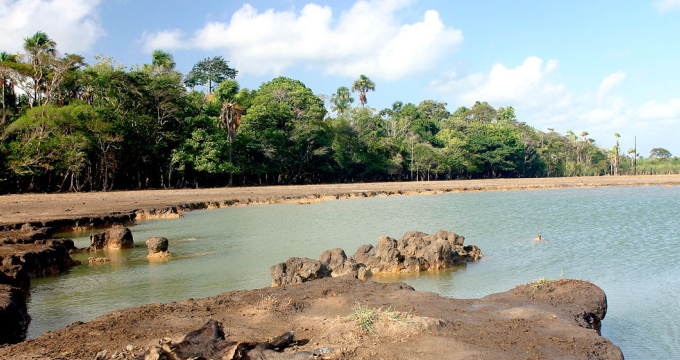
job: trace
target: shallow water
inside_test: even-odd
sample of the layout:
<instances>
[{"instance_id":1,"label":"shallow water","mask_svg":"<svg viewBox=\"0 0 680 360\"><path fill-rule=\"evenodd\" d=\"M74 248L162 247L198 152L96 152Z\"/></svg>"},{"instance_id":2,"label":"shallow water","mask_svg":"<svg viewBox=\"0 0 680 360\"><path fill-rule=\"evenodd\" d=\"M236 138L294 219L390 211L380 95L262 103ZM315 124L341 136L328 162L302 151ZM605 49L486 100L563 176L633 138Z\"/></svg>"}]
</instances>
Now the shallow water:
<instances>
[{"instance_id":1,"label":"shallow water","mask_svg":"<svg viewBox=\"0 0 680 360\"><path fill-rule=\"evenodd\" d=\"M350 256L361 244L376 243L379 236L388 235L397 238L407 231L417 230L432 233L442 228L466 236L466 244L477 244L486 256L480 261L454 270L399 278L416 288L458 298L471 298L508 290L516 285L542 278L574 278L588 280L603 288L608 296L609 310L601 332L622 348L626 359L672 358L680 354L680 218L676 212L680 206L680 187L627 187L468 193L340 200L306 205L285 204L230 208L189 212L181 219L145 221L131 227L138 248L118 253L102 253L96 256L116 256L111 263L87 266L87 254L80 258L86 265L74 268L64 275L34 280L28 309L33 318L29 331L29 338L80 321L87 321L115 309L155 302L162 302L215 295L229 290L257 288L270 285L269 266L293 256L317 258L323 250L341 246ZM163 263L148 263L144 240L152 235L169 238L173 259ZM88 237L75 238L78 246L88 246ZM532 241L537 234L543 235L544 242ZM382 282L395 278L380 278Z\"/></svg>"}]
</instances>

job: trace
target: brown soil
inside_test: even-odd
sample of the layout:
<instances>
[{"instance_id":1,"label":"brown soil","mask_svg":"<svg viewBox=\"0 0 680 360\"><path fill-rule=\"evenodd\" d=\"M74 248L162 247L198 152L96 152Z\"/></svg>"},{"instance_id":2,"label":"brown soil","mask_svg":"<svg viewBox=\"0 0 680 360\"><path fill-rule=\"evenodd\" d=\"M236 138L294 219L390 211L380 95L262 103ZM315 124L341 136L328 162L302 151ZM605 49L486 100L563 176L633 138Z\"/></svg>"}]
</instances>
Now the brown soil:
<instances>
[{"instance_id":1,"label":"brown soil","mask_svg":"<svg viewBox=\"0 0 680 360\"><path fill-rule=\"evenodd\" d=\"M31 222L42 223L49 221L90 217L101 217L114 214L133 214L138 211L178 207L186 209L267 203L294 202L305 203L341 198L419 194L428 194L450 192L518 190L576 187L680 185L680 175L656 175L652 176L619 176L560 178L498 179L419 182L400 182L287 186L245 187L203 189L157 190L81 193L0 195L0 225L13 225ZM161 218L167 214L158 214Z\"/></svg>"},{"instance_id":2,"label":"brown soil","mask_svg":"<svg viewBox=\"0 0 680 360\"><path fill-rule=\"evenodd\" d=\"M75 323L61 330L49 332L36 339L0 348L0 359L91 359L106 350L106 358L134 358L156 344L164 337L172 338L174 343L185 333L200 328L209 318L223 323L227 339L237 341L268 341L292 329L301 343L285 351L292 352L323 348L332 349L332 359L623 359L620 350L608 340L599 336L596 330L586 328L582 314L603 312L604 293L594 285L585 282L569 280L555 282L535 291L531 285L520 286L513 290L479 299L463 300L442 298L433 293L415 291L405 284L384 284L347 278L328 278L282 287L229 292L214 297L163 304L153 304L116 311L86 323ZM353 315L358 304L380 314L371 327L373 334L359 326ZM390 320L396 310L403 321Z\"/></svg>"}]
</instances>

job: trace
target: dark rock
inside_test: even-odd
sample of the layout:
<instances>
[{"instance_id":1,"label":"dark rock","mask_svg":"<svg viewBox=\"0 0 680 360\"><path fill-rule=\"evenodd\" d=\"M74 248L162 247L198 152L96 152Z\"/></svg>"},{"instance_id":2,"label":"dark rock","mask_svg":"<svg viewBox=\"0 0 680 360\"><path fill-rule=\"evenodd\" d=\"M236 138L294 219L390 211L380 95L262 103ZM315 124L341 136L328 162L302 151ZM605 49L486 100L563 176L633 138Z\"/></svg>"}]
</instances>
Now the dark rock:
<instances>
[{"instance_id":1,"label":"dark rock","mask_svg":"<svg viewBox=\"0 0 680 360\"><path fill-rule=\"evenodd\" d=\"M153 359L159 360L164 359L182 360L195 359L213 359L236 360L258 359L265 360L307 360L318 359L320 355L331 353L329 349L320 349L291 353L282 353L283 350L298 343L292 330L268 342L235 341L227 340L221 322L211 319L199 329L186 334L179 342L175 343L167 339L162 339L159 346L153 347L136 359L144 360Z\"/></svg>"},{"instance_id":2,"label":"dark rock","mask_svg":"<svg viewBox=\"0 0 680 360\"><path fill-rule=\"evenodd\" d=\"M21 289L19 288L4 284L0 284L0 325L0 344L15 343L21 342L25 339L26 331L30 322L30 317L27 312L25 297Z\"/></svg>"},{"instance_id":3,"label":"dark rock","mask_svg":"<svg viewBox=\"0 0 680 360\"><path fill-rule=\"evenodd\" d=\"M146 240L146 244L148 248L149 252L147 258L152 259L167 260L172 256L168 250L168 239L163 237L151 237Z\"/></svg>"},{"instance_id":4,"label":"dark rock","mask_svg":"<svg viewBox=\"0 0 680 360\"><path fill-rule=\"evenodd\" d=\"M168 251L168 239L163 237L151 237L146 240L146 244L148 248L150 254L152 253L156 253Z\"/></svg>"},{"instance_id":5,"label":"dark rock","mask_svg":"<svg viewBox=\"0 0 680 360\"><path fill-rule=\"evenodd\" d=\"M313 259L292 257L285 262L277 264L270 268L270 272L273 280L272 282L272 286L282 286L292 284L300 283L325 277L330 277L332 272L328 267L321 262Z\"/></svg>"},{"instance_id":6,"label":"dark rock","mask_svg":"<svg viewBox=\"0 0 680 360\"><path fill-rule=\"evenodd\" d=\"M100 233L90 235L90 245L89 250L102 250L106 249L113 250L128 248L134 248L134 243L132 234L129 229L123 226L115 226Z\"/></svg>"}]
</instances>

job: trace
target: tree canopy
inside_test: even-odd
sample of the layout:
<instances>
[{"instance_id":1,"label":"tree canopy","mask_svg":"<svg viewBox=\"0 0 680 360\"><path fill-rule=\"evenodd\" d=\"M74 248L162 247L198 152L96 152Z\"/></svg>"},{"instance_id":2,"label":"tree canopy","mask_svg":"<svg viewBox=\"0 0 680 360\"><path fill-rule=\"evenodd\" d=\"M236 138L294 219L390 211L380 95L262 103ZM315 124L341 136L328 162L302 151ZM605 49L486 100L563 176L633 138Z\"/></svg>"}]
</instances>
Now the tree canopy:
<instances>
[{"instance_id":1,"label":"tree canopy","mask_svg":"<svg viewBox=\"0 0 680 360\"><path fill-rule=\"evenodd\" d=\"M618 142L614 149L599 148L586 131L559 134L552 129L540 131L519 120L512 106L496 108L483 100L448 111L446 103L427 99L416 104L397 101L384 110L367 107L366 92L376 90L374 82L363 74L348 87L342 85L329 97L316 93L299 80L279 76L253 89L242 89L235 78L238 73L220 56L200 60L186 76L176 70L172 54L157 49L146 64L126 67L105 56L96 57L94 64L86 64L80 55L58 53L57 46L44 32L26 38L24 54L0 53L0 81L2 96L2 120L0 124L0 188L3 192L74 191L238 185L457 179L507 177L571 176L631 173L636 165L638 173L679 173L680 163L664 148L653 148L649 159L637 159L635 152L621 153ZM359 92L360 105L353 106L351 92ZM618 161L631 156L636 161ZM331 98L328 110L324 99Z\"/></svg>"}]
</instances>

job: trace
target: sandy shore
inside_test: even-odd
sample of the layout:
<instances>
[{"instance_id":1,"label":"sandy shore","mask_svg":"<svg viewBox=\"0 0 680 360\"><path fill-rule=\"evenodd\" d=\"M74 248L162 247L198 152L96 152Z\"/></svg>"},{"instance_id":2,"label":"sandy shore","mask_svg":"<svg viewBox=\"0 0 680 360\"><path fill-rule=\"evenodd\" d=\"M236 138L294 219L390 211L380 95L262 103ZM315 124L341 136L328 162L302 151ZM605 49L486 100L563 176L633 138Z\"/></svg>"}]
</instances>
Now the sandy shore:
<instances>
[{"instance_id":1,"label":"sandy shore","mask_svg":"<svg viewBox=\"0 0 680 360\"><path fill-rule=\"evenodd\" d=\"M680 175L656 175L652 176L621 176L557 178L496 179L419 182L399 182L288 186L242 187L199 189L128 191L81 193L0 195L0 225L20 224L31 222L41 222L88 217L100 217L113 214L133 214L140 211L158 209L169 207L182 207L186 209L211 207L290 202L315 202L341 198L442 193L449 192L517 190L580 187L635 186L671 186L680 185Z\"/></svg>"}]
</instances>

